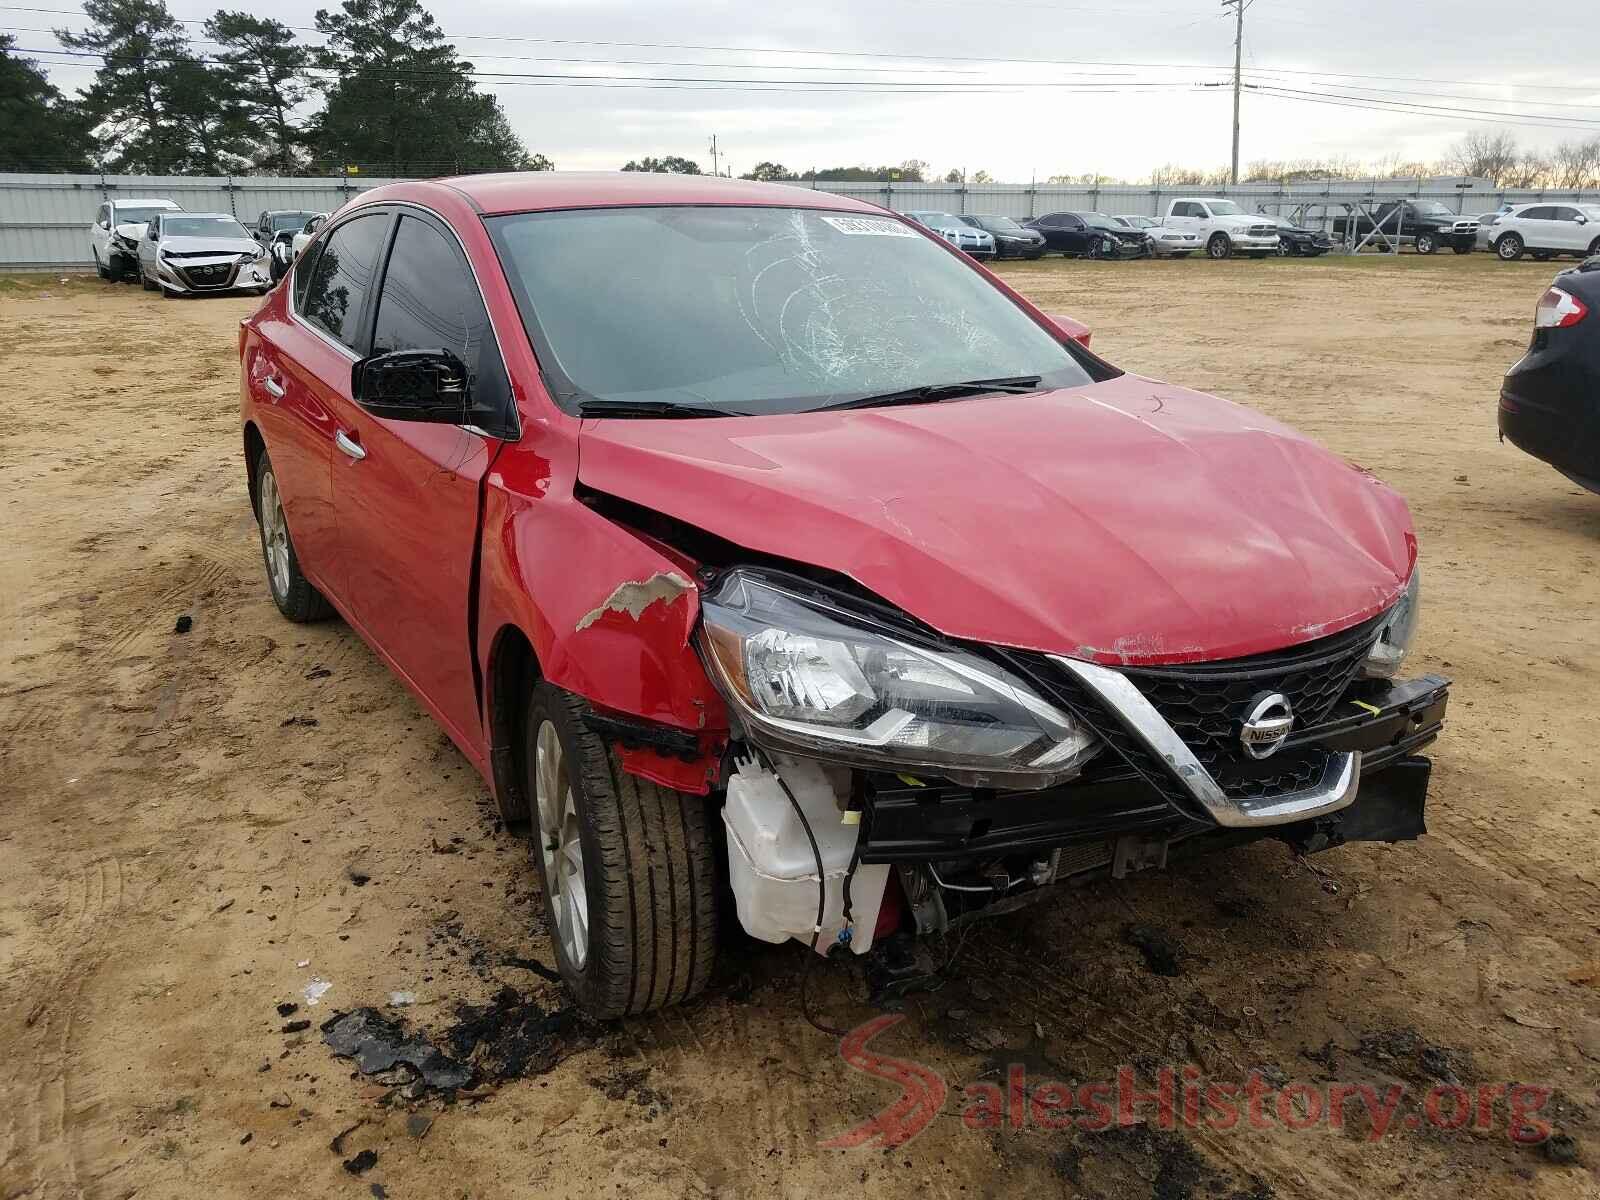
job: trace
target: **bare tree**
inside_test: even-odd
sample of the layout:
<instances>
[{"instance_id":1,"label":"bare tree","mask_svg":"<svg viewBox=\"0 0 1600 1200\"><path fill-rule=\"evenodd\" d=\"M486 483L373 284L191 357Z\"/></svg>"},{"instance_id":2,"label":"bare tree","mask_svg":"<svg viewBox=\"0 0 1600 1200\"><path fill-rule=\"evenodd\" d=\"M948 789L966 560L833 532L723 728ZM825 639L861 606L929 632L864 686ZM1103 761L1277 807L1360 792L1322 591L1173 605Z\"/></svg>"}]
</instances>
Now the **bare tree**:
<instances>
[{"instance_id":1,"label":"bare tree","mask_svg":"<svg viewBox=\"0 0 1600 1200\"><path fill-rule=\"evenodd\" d=\"M1533 188L1543 186L1551 175L1552 165L1549 159L1536 151L1530 150L1519 155L1513 165L1509 166L1499 181L1502 186L1513 188Z\"/></svg>"},{"instance_id":2,"label":"bare tree","mask_svg":"<svg viewBox=\"0 0 1600 1200\"><path fill-rule=\"evenodd\" d=\"M1557 145L1552 152L1550 176L1553 186L1563 189L1600 188L1600 134L1588 138L1565 141Z\"/></svg>"},{"instance_id":3,"label":"bare tree","mask_svg":"<svg viewBox=\"0 0 1600 1200\"><path fill-rule=\"evenodd\" d=\"M1463 175L1488 179L1498 186L1504 186L1506 177L1512 173L1519 161L1518 145L1514 135L1507 133L1472 132L1466 135L1452 146L1445 163Z\"/></svg>"}]
</instances>

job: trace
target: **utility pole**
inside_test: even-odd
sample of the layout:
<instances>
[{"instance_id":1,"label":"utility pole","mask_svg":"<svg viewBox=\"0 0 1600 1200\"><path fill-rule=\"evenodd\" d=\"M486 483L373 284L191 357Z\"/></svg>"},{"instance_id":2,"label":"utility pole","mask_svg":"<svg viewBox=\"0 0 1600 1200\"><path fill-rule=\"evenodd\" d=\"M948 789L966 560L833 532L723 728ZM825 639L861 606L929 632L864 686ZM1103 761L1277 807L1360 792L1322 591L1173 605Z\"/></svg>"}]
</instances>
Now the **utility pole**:
<instances>
[{"instance_id":1,"label":"utility pole","mask_svg":"<svg viewBox=\"0 0 1600 1200\"><path fill-rule=\"evenodd\" d=\"M1230 182L1237 186L1239 170L1240 114L1243 20L1244 11L1254 0L1221 0L1222 8L1234 8L1236 17L1235 56L1233 79L1233 112L1231 165Z\"/></svg>"},{"instance_id":2,"label":"utility pole","mask_svg":"<svg viewBox=\"0 0 1600 1200\"><path fill-rule=\"evenodd\" d=\"M718 150L717 135L713 134L710 140L710 152L713 159L713 176L719 175L718 164ZM1237 92L1236 94L1236 106L1237 104Z\"/></svg>"}]
</instances>

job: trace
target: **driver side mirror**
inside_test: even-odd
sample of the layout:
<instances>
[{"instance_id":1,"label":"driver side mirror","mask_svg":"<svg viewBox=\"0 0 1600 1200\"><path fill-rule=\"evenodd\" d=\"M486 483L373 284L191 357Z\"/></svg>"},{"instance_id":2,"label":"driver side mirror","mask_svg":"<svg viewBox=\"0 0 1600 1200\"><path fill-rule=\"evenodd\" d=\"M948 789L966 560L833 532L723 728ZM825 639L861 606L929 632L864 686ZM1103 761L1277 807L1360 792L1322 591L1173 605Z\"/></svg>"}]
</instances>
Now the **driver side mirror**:
<instances>
[{"instance_id":1,"label":"driver side mirror","mask_svg":"<svg viewBox=\"0 0 1600 1200\"><path fill-rule=\"evenodd\" d=\"M387 419L460 425L466 419L469 391L467 366L454 353L444 348L380 352L359 361L352 366L352 394L355 400L376 416Z\"/></svg>"}]
</instances>

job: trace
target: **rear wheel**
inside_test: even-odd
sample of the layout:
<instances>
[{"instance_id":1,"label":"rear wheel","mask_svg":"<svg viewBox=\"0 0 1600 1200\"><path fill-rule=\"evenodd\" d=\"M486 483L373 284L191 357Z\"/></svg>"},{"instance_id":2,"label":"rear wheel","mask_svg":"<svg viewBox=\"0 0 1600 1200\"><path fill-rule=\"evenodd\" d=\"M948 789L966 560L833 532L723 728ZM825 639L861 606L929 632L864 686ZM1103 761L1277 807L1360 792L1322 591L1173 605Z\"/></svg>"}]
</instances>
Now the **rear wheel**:
<instances>
[{"instance_id":1,"label":"rear wheel","mask_svg":"<svg viewBox=\"0 0 1600 1200\"><path fill-rule=\"evenodd\" d=\"M1517 233L1505 233L1495 244L1495 250L1499 258L1504 261L1514 261L1520 258L1524 252L1525 247L1522 238Z\"/></svg>"},{"instance_id":2,"label":"rear wheel","mask_svg":"<svg viewBox=\"0 0 1600 1200\"><path fill-rule=\"evenodd\" d=\"M1593 256L1600 255L1600 237L1597 237L1589 246L1586 252L1588 256Z\"/></svg>"},{"instance_id":3,"label":"rear wheel","mask_svg":"<svg viewBox=\"0 0 1600 1200\"><path fill-rule=\"evenodd\" d=\"M1206 250L1209 257L1215 260L1227 259L1231 254L1232 250L1231 243L1226 234L1219 232L1212 235L1207 244Z\"/></svg>"},{"instance_id":4,"label":"rear wheel","mask_svg":"<svg viewBox=\"0 0 1600 1200\"><path fill-rule=\"evenodd\" d=\"M527 791L533 806L535 848L553 946L561 974L586 1013L603 1019L641 1013L681 1002L702 990L709 978L716 946L715 866L708 805L703 798L675 791L625 773L615 752L584 723L585 702L545 681L536 684L528 706L523 741Z\"/></svg>"},{"instance_id":5,"label":"rear wheel","mask_svg":"<svg viewBox=\"0 0 1600 1200\"><path fill-rule=\"evenodd\" d=\"M268 455L263 451L256 468L256 508L264 561L271 595L281 614L291 621L301 624L333 616L334 610L322 594L303 576L288 528L276 475Z\"/></svg>"},{"instance_id":6,"label":"rear wheel","mask_svg":"<svg viewBox=\"0 0 1600 1200\"><path fill-rule=\"evenodd\" d=\"M1463 245L1458 244L1452 247L1454 253L1458 255L1462 255L1471 253L1474 247L1470 244Z\"/></svg>"}]
</instances>

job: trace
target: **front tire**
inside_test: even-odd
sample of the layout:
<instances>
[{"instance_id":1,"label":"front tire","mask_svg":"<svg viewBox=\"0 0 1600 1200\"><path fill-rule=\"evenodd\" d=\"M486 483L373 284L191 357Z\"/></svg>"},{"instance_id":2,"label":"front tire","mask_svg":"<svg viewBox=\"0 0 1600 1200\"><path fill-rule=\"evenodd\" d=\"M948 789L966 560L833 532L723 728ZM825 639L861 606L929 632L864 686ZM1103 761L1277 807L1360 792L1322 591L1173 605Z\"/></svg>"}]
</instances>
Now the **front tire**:
<instances>
[{"instance_id":1,"label":"front tire","mask_svg":"<svg viewBox=\"0 0 1600 1200\"><path fill-rule=\"evenodd\" d=\"M1495 244L1495 250L1499 258L1503 261L1514 261L1521 258L1525 249L1524 243L1520 235L1513 233L1506 233Z\"/></svg>"},{"instance_id":2,"label":"front tire","mask_svg":"<svg viewBox=\"0 0 1600 1200\"><path fill-rule=\"evenodd\" d=\"M704 799L669 789L622 771L617 754L585 724L586 703L544 680L533 686L523 734L526 785L533 812L534 857L540 877L559 972L585 1012L599 1020L634 1015L676 1004L701 992L710 976L716 945L715 866L708 805Z\"/></svg>"},{"instance_id":3,"label":"front tire","mask_svg":"<svg viewBox=\"0 0 1600 1200\"><path fill-rule=\"evenodd\" d=\"M1209 257L1215 260L1221 260L1230 257L1232 250L1231 243L1226 234L1217 231L1207 242L1206 251Z\"/></svg>"},{"instance_id":4,"label":"front tire","mask_svg":"<svg viewBox=\"0 0 1600 1200\"><path fill-rule=\"evenodd\" d=\"M155 290L158 285L141 269L140 280L143 290L148 291Z\"/></svg>"},{"instance_id":5,"label":"front tire","mask_svg":"<svg viewBox=\"0 0 1600 1200\"><path fill-rule=\"evenodd\" d=\"M1415 237L1414 247L1417 253L1425 255L1432 255L1437 251L1438 247L1437 241L1434 235L1426 233L1420 233Z\"/></svg>"},{"instance_id":6,"label":"front tire","mask_svg":"<svg viewBox=\"0 0 1600 1200\"><path fill-rule=\"evenodd\" d=\"M263 449L256 471L255 504L269 591L281 614L291 622L306 623L333 616L334 610L326 599L301 573L293 542L289 532L275 473L269 458Z\"/></svg>"},{"instance_id":7,"label":"front tire","mask_svg":"<svg viewBox=\"0 0 1600 1200\"><path fill-rule=\"evenodd\" d=\"M94 248L93 252L96 274L99 279L104 280L110 280L111 276L109 269L103 264L98 252L98 248Z\"/></svg>"},{"instance_id":8,"label":"front tire","mask_svg":"<svg viewBox=\"0 0 1600 1200\"><path fill-rule=\"evenodd\" d=\"M1470 245L1457 245L1452 247L1454 253L1458 255L1463 255L1471 253L1474 248Z\"/></svg>"}]
</instances>

